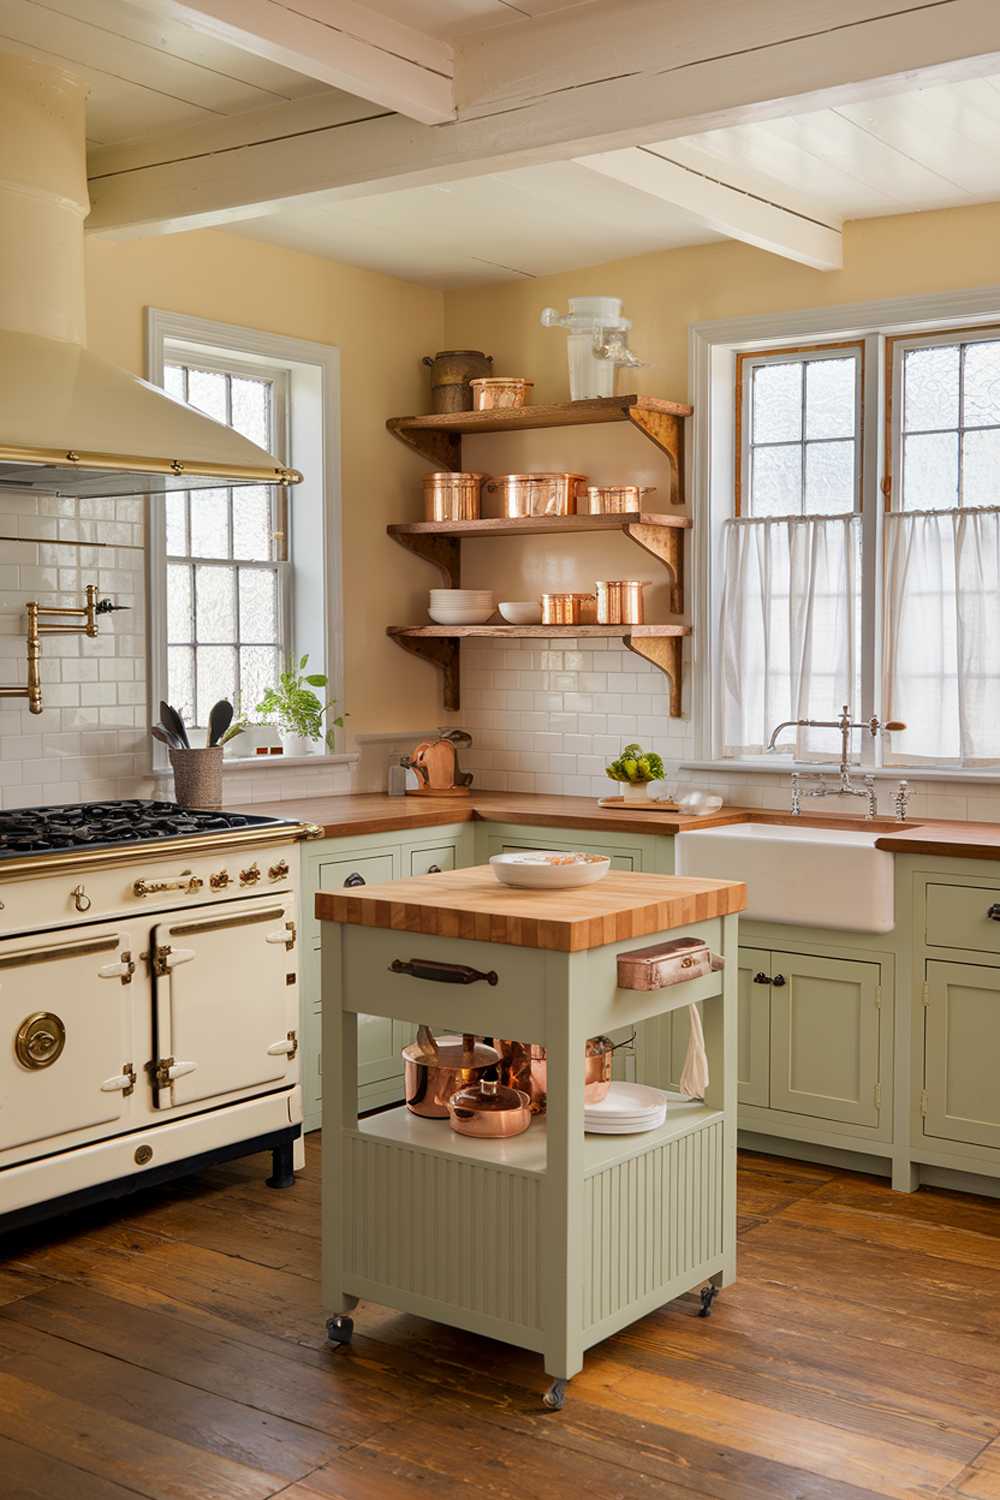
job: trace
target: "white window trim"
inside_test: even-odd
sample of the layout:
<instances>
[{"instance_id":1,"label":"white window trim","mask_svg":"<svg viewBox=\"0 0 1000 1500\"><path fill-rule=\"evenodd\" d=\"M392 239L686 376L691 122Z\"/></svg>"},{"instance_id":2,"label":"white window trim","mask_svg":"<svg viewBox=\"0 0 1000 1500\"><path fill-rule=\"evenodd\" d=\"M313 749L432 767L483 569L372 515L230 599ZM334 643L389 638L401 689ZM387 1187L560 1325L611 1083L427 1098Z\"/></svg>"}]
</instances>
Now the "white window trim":
<instances>
[{"instance_id":1,"label":"white window trim","mask_svg":"<svg viewBox=\"0 0 1000 1500\"><path fill-rule=\"evenodd\" d=\"M300 549L303 525L310 528L308 551L321 560L311 593L300 581L289 607L293 617L290 638L293 651L309 651L312 667L327 672L330 694L342 711L344 682L340 436L340 352L337 347L147 307L146 312L146 370L149 381L162 388L166 345L174 342L187 346L199 358L223 360L230 356L247 366L277 367L287 372L290 388L286 462L304 472L304 481L289 491L292 532L298 524ZM165 512L154 496L147 501L148 666L150 702L155 705L166 695ZM164 748L153 741L152 770L159 774L170 770ZM255 768L280 767L283 757L254 757Z\"/></svg>"},{"instance_id":2,"label":"white window trim","mask_svg":"<svg viewBox=\"0 0 1000 1500\"><path fill-rule=\"evenodd\" d=\"M689 327L689 399L695 411L691 423L690 491L694 520L692 598L692 708L696 723L696 754L685 768L784 775L797 768L814 772L823 768L813 761L801 767L784 755L778 763L763 759L736 760L719 757L719 665L721 656L722 522L731 514L735 455L734 393L737 352L765 351L777 345L855 339L865 341L865 376L862 472L864 554L869 559L876 555L883 516L882 476L884 439L882 420L886 337L912 334L917 337L1000 322L1000 286L966 291L887 299L772 315L759 315L694 324ZM861 718L870 716L879 700L880 684L874 681L874 663L881 660L880 603L876 587L865 591L863 642L874 642L863 657ZM943 765L935 768L892 767L885 775L943 782L1000 782L1000 775Z\"/></svg>"}]
</instances>

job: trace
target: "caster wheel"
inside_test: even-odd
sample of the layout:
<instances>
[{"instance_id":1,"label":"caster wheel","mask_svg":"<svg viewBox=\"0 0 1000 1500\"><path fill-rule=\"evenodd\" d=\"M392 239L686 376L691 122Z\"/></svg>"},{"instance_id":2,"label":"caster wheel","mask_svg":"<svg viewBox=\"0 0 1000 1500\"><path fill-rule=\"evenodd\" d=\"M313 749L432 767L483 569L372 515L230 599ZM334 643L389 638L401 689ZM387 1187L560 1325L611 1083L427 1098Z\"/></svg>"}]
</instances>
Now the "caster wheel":
<instances>
[{"instance_id":1,"label":"caster wheel","mask_svg":"<svg viewBox=\"0 0 1000 1500\"><path fill-rule=\"evenodd\" d=\"M551 1385L542 1397L542 1403L546 1410L559 1411L564 1407L567 1380L557 1379L552 1381Z\"/></svg>"},{"instance_id":2,"label":"caster wheel","mask_svg":"<svg viewBox=\"0 0 1000 1500\"><path fill-rule=\"evenodd\" d=\"M349 1344L352 1340L354 1328L353 1319L345 1314L330 1318L327 1322L326 1329L329 1342L336 1344Z\"/></svg>"},{"instance_id":3,"label":"caster wheel","mask_svg":"<svg viewBox=\"0 0 1000 1500\"><path fill-rule=\"evenodd\" d=\"M714 1285L709 1285L701 1289L700 1293L701 1305L698 1314L699 1317L706 1318L711 1317L712 1305L719 1292L719 1288Z\"/></svg>"}]
</instances>

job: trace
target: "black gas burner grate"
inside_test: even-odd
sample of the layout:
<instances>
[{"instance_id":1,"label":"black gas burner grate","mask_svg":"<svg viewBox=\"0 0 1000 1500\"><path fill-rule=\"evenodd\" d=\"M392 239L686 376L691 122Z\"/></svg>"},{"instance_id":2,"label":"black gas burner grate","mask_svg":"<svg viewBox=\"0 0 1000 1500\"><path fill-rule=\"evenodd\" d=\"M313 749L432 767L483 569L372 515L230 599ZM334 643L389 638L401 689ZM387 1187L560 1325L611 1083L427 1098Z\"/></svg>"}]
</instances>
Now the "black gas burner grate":
<instances>
[{"instance_id":1,"label":"black gas burner grate","mask_svg":"<svg viewBox=\"0 0 1000 1500\"><path fill-rule=\"evenodd\" d=\"M0 860L24 855L131 844L146 844L168 838L217 834L222 838L233 830L277 826L287 820L240 813L186 808L171 802L146 800L124 800L20 809L0 813Z\"/></svg>"}]
</instances>

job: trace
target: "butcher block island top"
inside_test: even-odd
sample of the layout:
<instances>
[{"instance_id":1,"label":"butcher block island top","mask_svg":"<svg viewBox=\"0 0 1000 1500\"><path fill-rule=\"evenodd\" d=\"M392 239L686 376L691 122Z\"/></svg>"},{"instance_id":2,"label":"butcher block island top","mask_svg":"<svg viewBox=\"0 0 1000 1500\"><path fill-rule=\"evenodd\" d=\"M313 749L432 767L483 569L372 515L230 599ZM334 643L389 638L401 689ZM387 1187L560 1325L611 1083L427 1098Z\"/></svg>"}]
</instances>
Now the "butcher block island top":
<instances>
[{"instance_id":1,"label":"butcher block island top","mask_svg":"<svg viewBox=\"0 0 1000 1500\"><path fill-rule=\"evenodd\" d=\"M317 892L315 913L320 920L443 937L475 940L562 952L578 952L737 913L746 907L746 885L733 881L612 871L596 884L565 890L521 890L501 885L488 865L356 888Z\"/></svg>"}]
</instances>

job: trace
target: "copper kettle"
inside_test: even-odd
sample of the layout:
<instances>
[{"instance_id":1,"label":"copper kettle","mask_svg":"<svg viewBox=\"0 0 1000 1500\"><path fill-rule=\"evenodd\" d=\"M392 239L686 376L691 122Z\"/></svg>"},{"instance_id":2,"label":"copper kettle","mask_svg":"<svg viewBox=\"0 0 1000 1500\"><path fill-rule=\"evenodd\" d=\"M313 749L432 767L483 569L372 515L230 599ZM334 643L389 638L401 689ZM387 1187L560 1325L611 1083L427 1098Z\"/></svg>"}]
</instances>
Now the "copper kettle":
<instances>
[{"instance_id":1,"label":"copper kettle","mask_svg":"<svg viewBox=\"0 0 1000 1500\"><path fill-rule=\"evenodd\" d=\"M473 778L472 772L462 772L459 765L458 749L472 744L472 737L467 731L457 728L441 730L438 740L426 740L417 745L411 755L402 758L401 765L417 774L418 787L409 789L409 794L426 796L467 795Z\"/></svg>"}]
</instances>

